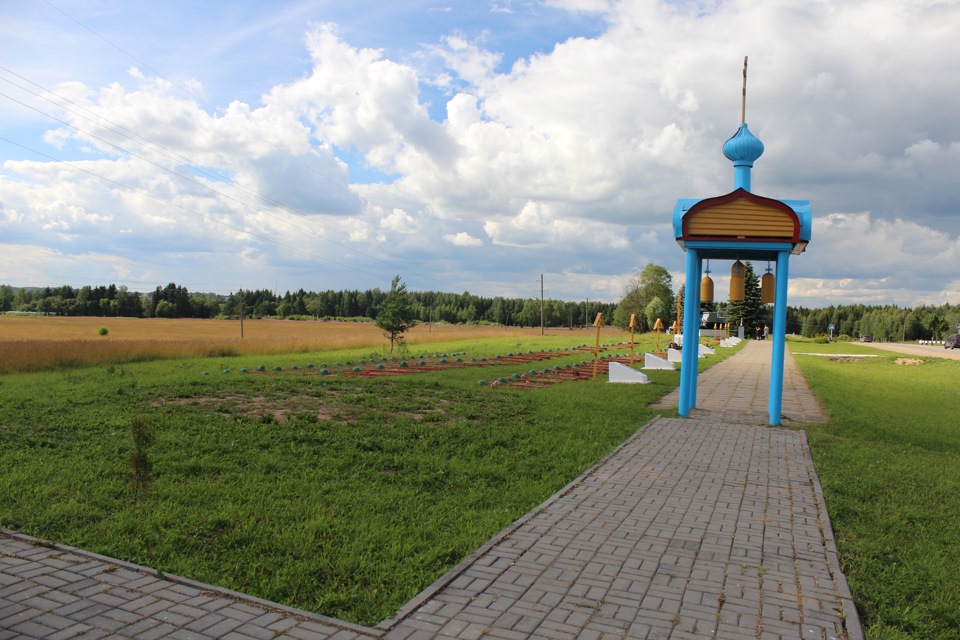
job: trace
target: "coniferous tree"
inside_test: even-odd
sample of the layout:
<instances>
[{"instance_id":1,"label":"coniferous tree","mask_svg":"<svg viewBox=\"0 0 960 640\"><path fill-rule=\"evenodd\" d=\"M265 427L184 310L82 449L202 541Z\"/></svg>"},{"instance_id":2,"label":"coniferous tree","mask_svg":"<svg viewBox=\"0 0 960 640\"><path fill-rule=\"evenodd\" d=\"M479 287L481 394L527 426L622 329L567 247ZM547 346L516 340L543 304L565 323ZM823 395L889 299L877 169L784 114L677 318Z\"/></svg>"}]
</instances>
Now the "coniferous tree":
<instances>
[{"instance_id":1,"label":"coniferous tree","mask_svg":"<svg viewBox=\"0 0 960 640\"><path fill-rule=\"evenodd\" d=\"M404 343L404 334L415 322L414 312L412 302L406 288L406 284L401 283L399 274L391 281L391 289L385 296L376 319L376 325L390 341L390 351L393 352L395 346L403 348Z\"/></svg>"},{"instance_id":2,"label":"coniferous tree","mask_svg":"<svg viewBox=\"0 0 960 640\"><path fill-rule=\"evenodd\" d=\"M732 328L740 325L742 320L746 336L755 336L758 328L762 330L765 325L769 325L769 312L761 301L761 295L759 281L753 269L751 262L747 261L745 265L745 299L741 301L730 301L726 307L726 317Z\"/></svg>"}]
</instances>

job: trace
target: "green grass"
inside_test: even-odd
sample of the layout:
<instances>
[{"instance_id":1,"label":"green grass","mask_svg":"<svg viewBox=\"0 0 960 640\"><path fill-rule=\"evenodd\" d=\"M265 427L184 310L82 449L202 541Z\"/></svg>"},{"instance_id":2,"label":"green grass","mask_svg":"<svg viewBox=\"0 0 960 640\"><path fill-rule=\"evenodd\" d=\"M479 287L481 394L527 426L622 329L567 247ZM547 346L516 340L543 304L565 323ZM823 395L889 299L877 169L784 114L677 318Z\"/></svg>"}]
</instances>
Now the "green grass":
<instances>
[{"instance_id":1,"label":"green grass","mask_svg":"<svg viewBox=\"0 0 960 640\"><path fill-rule=\"evenodd\" d=\"M605 380L570 382L533 390L478 388L476 381L528 370L530 365L467 368L381 379L339 375L352 362L378 354L357 350L332 353L180 360L81 368L0 377L0 526L358 623L377 624L510 523L533 508L621 443L655 414L644 407L677 385L676 372L650 371L651 385L608 385ZM423 346L428 354L468 351L467 358L576 345L575 338L544 338ZM132 467L133 425L151 432L154 444L141 448L137 475ZM589 353L547 360L542 366L588 360ZM308 374L308 363L328 364L335 375Z\"/></svg>"},{"instance_id":2,"label":"green grass","mask_svg":"<svg viewBox=\"0 0 960 640\"><path fill-rule=\"evenodd\" d=\"M840 551L841 561L869 639L955 639L960 637L960 420L957 403L960 380L960 362L927 357L922 365L895 365L900 356L858 345L791 344L792 353L873 353L881 357L834 361L826 357L796 355L796 361L831 417L828 425L805 425Z\"/></svg>"}]
</instances>

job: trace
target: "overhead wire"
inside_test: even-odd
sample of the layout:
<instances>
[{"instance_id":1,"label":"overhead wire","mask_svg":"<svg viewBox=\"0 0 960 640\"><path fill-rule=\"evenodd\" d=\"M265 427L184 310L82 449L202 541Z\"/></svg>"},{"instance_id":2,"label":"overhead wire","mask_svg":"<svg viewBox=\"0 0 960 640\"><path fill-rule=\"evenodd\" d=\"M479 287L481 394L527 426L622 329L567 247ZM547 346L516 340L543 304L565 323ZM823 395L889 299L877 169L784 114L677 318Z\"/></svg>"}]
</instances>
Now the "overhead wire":
<instances>
[{"instance_id":1,"label":"overhead wire","mask_svg":"<svg viewBox=\"0 0 960 640\"><path fill-rule=\"evenodd\" d=\"M397 260L403 260L418 265L423 268L440 273L441 271L422 262L395 254L385 249L362 240L357 240L349 237L352 235L348 232L331 225L307 217L302 213L280 202L237 183L228 177L222 175L215 172L208 172L209 170L187 158L178 154L155 142L117 124L105 117L76 104L71 101L48 90L40 85L13 72L8 70L4 67L0 67L12 74L58 97L59 98L95 115L104 121L108 122L115 127L118 127L127 131L132 135L150 144L159 149L162 149L181 158L205 175L210 175L218 180L229 183L236 188L247 192L273 205L284 209L295 215L303 218L307 220L311 223L339 233L351 239L351 241L374 249ZM161 78L169 83L215 114L218 110L203 99L179 84L169 78L132 54L117 45L107 38L61 9L48 0L43 0L46 4L76 24L92 34L155 75L156 77ZM351 196L356 197L355 193L341 183L334 180L325 174L309 164L290 154L285 150L258 135L258 138L263 142L275 150L319 177L342 190ZM452 287L452 283L427 276L409 270L412 274L440 284L444 284ZM352 247L340 244L323 236L315 235L345 248L376 260L378 259L363 253ZM472 284L488 284L481 281L473 281L467 280ZM114 132L122 136L130 138L130 137L114 129ZM206 188L216 191L209 186L202 183L197 183ZM35 95L37 94L26 89L23 89ZM104 141L112 146L116 146L111 143ZM63 123L69 126L74 126L67 123ZM42 98L49 100L43 96L38 96ZM64 108L61 104L56 106ZM61 122L61 119L53 118ZM78 127L73 128L80 130Z\"/></svg>"},{"instance_id":2,"label":"overhead wire","mask_svg":"<svg viewBox=\"0 0 960 640\"><path fill-rule=\"evenodd\" d=\"M25 107L42 114L93 139L101 142L177 177L188 182L211 191L242 206L251 208L256 212L299 230L363 256L393 267L399 266L326 237L312 230L295 224L216 189L198 180L173 170L90 132L79 128L71 123L41 111L0 91L0 97L4 97ZM442 281L408 269L409 272L422 278L443 284L449 284ZM281 204L284 209L289 209ZM305 217L301 213L299 217Z\"/></svg>"},{"instance_id":3,"label":"overhead wire","mask_svg":"<svg viewBox=\"0 0 960 640\"><path fill-rule=\"evenodd\" d=\"M381 274L377 274L321 256L301 248L237 226L199 212L172 201L162 198L144 190L124 184L85 168L77 166L71 162L54 157L11 140L0 135L1 140L54 162L59 163L112 184L169 205L186 212L242 233L259 239L335 265L350 269L378 278L387 278Z\"/></svg>"}]
</instances>

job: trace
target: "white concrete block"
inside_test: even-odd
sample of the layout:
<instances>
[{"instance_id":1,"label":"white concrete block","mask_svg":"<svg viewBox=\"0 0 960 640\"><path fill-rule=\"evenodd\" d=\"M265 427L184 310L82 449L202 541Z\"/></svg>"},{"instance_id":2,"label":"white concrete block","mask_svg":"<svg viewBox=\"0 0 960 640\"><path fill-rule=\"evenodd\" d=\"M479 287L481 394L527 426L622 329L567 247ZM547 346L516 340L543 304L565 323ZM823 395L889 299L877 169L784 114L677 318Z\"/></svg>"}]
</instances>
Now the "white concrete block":
<instances>
[{"instance_id":1,"label":"white concrete block","mask_svg":"<svg viewBox=\"0 0 960 640\"><path fill-rule=\"evenodd\" d=\"M682 354L680 350L669 348L667 351L668 361L678 363L682 362Z\"/></svg>"},{"instance_id":2,"label":"white concrete block","mask_svg":"<svg viewBox=\"0 0 960 640\"><path fill-rule=\"evenodd\" d=\"M645 353L644 358L644 370L650 369L655 370L676 370L676 368L671 360L662 358L652 353Z\"/></svg>"},{"instance_id":3,"label":"white concrete block","mask_svg":"<svg viewBox=\"0 0 960 640\"><path fill-rule=\"evenodd\" d=\"M609 362L609 383L620 383L645 384L649 383L648 377L643 373L625 365L615 362Z\"/></svg>"}]
</instances>

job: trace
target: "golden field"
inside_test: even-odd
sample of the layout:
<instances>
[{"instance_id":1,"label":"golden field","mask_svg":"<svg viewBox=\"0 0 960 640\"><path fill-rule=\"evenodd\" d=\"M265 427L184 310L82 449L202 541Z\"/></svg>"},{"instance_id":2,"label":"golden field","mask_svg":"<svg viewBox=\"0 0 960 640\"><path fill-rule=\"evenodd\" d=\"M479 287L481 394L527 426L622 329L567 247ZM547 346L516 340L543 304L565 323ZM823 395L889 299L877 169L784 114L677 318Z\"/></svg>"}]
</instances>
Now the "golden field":
<instances>
[{"instance_id":1,"label":"golden field","mask_svg":"<svg viewBox=\"0 0 960 640\"><path fill-rule=\"evenodd\" d=\"M0 316L0 374L51 369L57 367L153 360L169 358L280 354L367 348L383 349L388 343L373 322L244 320L244 337L240 338L240 322L236 320L159 319L80 317L42 317ZM444 341L518 336L529 337L539 336L539 328L529 328L447 325L418 325L406 333L406 341L411 345ZM547 333L567 336L582 334L585 342L595 333L591 328L573 332L566 329L555 329ZM100 326L108 327L108 336L97 335Z\"/></svg>"}]
</instances>

